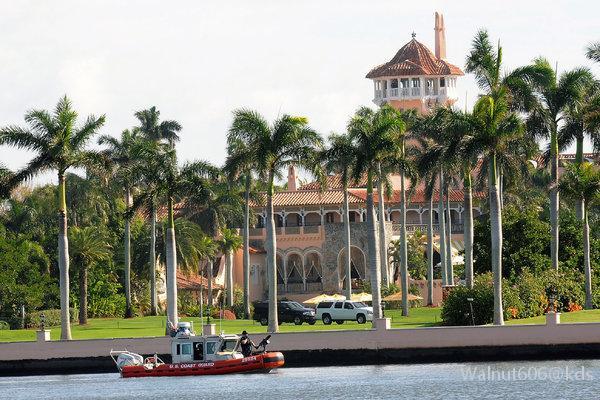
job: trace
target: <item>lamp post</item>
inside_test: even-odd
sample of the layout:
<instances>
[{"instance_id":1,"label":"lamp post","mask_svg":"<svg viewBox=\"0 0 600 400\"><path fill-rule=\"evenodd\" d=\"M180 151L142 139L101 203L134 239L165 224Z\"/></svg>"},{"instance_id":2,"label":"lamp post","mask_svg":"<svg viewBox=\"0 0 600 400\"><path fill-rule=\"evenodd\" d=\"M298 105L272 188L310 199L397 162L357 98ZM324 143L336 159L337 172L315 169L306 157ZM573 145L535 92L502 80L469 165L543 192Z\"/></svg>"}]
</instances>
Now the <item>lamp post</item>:
<instances>
[{"instance_id":1,"label":"lamp post","mask_svg":"<svg viewBox=\"0 0 600 400\"><path fill-rule=\"evenodd\" d=\"M466 299L469 302L471 318L472 326L476 325L475 324L474 313L473 308L473 304L474 298L470 297Z\"/></svg>"}]
</instances>

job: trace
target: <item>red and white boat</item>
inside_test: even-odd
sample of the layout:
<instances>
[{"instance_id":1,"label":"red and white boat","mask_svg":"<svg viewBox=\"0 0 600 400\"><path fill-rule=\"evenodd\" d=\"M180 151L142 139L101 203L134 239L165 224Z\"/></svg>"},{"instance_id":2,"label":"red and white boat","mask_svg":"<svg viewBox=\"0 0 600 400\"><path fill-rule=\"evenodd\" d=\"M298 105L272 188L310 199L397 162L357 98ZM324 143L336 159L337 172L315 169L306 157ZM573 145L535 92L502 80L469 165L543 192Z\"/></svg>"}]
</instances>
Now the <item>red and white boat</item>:
<instances>
[{"instance_id":1,"label":"red and white boat","mask_svg":"<svg viewBox=\"0 0 600 400\"><path fill-rule=\"evenodd\" d=\"M240 337L236 335L209 335L195 336L190 330L190 323L179 323L177 335L172 340L171 345L172 363L164 363L156 354L145 358L140 355L126 350L122 351L111 350L110 354L123 378L135 377L162 376L214 375L219 374L260 372L267 373L284 365L284 358L281 352L267 352L266 347L269 343L270 334L259 345L259 351L245 358L240 351Z\"/></svg>"}]
</instances>

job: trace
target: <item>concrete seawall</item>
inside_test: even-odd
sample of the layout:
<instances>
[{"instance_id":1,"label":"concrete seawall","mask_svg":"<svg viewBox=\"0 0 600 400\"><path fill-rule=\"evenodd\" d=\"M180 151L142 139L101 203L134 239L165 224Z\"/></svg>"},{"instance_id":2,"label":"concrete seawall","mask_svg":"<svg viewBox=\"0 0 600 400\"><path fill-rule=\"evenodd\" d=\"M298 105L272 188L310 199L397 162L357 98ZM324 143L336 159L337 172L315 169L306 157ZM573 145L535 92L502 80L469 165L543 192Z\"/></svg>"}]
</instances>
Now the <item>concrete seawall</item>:
<instances>
[{"instance_id":1,"label":"concrete seawall","mask_svg":"<svg viewBox=\"0 0 600 400\"><path fill-rule=\"evenodd\" d=\"M376 329L361 331L332 331L281 333L273 334L270 349L284 352L287 366L347 365L366 364L452 362L496 360L538 359L600 358L600 323L557 324L555 320L543 325L484 326L480 327L441 327L406 329L389 329L389 321L378 320ZM169 337L153 337L147 338L79 340L0 343L0 374L7 375L50 373L83 373L116 371L107 353L112 349L125 349L142 354L162 353L164 361L169 361ZM259 341L265 335L251 335L254 342Z\"/></svg>"}]
</instances>

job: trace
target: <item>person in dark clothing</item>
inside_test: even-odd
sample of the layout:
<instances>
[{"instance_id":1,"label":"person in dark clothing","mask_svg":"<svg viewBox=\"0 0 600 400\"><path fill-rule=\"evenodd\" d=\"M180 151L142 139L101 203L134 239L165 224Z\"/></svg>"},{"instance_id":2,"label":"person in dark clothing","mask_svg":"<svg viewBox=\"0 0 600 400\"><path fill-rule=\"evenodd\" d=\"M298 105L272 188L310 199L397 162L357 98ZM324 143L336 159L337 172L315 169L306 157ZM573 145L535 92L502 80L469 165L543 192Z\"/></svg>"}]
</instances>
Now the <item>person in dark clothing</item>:
<instances>
[{"instance_id":1,"label":"person in dark clothing","mask_svg":"<svg viewBox=\"0 0 600 400\"><path fill-rule=\"evenodd\" d=\"M240 341L241 351L241 352L244 357L248 357L252 355L252 347L257 348L257 346L252 342L248 336L247 331L243 330Z\"/></svg>"}]
</instances>

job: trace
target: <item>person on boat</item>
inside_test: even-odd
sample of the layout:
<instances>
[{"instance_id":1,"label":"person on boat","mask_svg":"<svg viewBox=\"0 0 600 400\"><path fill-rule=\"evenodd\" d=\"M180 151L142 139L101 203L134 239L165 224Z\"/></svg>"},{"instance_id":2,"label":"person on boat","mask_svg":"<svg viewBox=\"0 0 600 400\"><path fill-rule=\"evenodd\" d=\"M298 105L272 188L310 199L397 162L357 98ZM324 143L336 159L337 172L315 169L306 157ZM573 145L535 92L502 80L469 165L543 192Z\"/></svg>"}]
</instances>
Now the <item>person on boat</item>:
<instances>
[{"instance_id":1,"label":"person on boat","mask_svg":"<svg viewBox=\"0 0 600 400\"><path fill-rule=\"evenodd\" d=\"M248 336L247 331L243 330L240 340L241 352L244 357L248 357L252 355L252 348L253 346L256 350L258 348L250 339Z\"/></svg>"}]
</instances>

